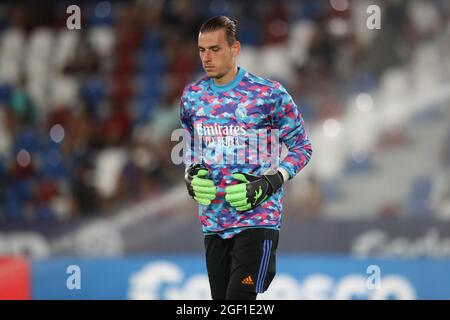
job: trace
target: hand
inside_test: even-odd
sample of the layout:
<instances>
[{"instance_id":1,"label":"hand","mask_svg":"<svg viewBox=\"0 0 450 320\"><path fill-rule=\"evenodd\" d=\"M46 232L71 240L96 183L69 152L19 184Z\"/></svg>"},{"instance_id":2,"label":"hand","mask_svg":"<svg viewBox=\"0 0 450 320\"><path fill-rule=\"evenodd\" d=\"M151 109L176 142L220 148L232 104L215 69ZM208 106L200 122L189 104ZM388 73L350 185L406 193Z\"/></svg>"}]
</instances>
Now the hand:
<instances>
[{"instance_id":1,"label":"hand","mask_svg":"<svg viewBox=\"0 0 450 320\"><path fill-rule=\"evenodd\" d=\"M274 174L267 174L260 177L244 173L233 173L233 178L243 182L235 185L229 186L225 189L225 199L234 207L239 211L245 211L253 209L258 206L280 188L284 181L283 176L279 171Z\"/></svg>"},{"instance_id":2,"label":"hand","mask_svg":"<svg viewBox=\"0 0 450 320\"><path fill-rule=\"evenodd\" d=\"M207 169L202 165L198 164L192 164L188 169L185 175L185 180L188 191L190 196L198 203L202 205L209 205L216 196L217 189L214 183L211 179L205 178L209 173Z\"/></svg>"}]
</instances>

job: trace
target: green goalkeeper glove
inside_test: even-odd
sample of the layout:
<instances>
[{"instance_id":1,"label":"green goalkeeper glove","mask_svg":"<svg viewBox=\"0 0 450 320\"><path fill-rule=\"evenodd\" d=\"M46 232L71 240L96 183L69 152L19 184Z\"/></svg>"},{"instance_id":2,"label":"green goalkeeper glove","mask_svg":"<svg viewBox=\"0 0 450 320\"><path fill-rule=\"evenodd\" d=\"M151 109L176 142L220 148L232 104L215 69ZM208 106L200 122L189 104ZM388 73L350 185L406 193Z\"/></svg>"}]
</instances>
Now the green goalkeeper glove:
<instances>
[{"instance_id":1,"label":"green goalkeeper glove","mask_svg":"<svg viewBox=\"0 0 450 320\"><path fill-rule=\"evenodd\" d=\"M266 174L260 177L244 173L233 173L233 178L243 182L238 184L230 186L225 189L225 199L234 207L239 211L245 211L253 209L258 206L280 188L284 181L283 175L278 171L274 174Z\"/></svg>"},{"instance_id":2,"label":"green goalkeeper glove","mask_svg":"<svg viewBox=\"0 0 450 320\"><path fill-rule=\"evenodd\" d=\"M198 203L204 205L209 205L216 196L217 189L212 180L205 178L205 176L209 173L207 169L202 165L198 164L192 164L186 172L185 176L185 180L188 191L190 196Z\"/></svg>"}]
</instances>

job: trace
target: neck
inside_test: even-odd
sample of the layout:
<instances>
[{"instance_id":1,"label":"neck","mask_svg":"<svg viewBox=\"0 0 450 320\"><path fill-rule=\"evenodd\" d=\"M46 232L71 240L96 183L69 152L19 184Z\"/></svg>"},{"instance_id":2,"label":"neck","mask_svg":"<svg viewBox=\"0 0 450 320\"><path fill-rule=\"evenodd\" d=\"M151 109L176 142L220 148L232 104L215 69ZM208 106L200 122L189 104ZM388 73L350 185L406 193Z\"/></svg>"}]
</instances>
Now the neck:
<instances>
[{"instance_id":1,"label":"neck","mask_svg":"<svg viewBox=\"0 0 450 320\"><path fill-rule=\"evenodd\" d=\"M233 80L236 76L238 72L238 69L236 65L232 67L228 73L227 73L222 77L218 79L216 78L214 78L214 83L221 86L225 85Z\"/></svg>"}]
</instances>

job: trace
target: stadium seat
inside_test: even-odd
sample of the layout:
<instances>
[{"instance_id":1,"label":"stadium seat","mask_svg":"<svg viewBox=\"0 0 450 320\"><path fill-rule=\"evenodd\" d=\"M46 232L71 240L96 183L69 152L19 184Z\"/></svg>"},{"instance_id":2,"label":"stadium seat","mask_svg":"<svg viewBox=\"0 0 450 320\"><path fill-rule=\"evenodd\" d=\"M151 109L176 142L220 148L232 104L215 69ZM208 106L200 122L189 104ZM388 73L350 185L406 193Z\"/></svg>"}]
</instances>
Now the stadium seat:
<instances>
[{"instance_id":1,"label":"stadium seat","mask_svg":"<svg viewBox=\"0 0 450 320\"><path fill-rule=\"evenodd\" d=\"M40 149L40 142L39 140L40 136L37 130L31 127L24 127L18 132L14 138L14 149L16 154L22 149L26 150L30 153L38 152Z\"/></svg>"},{"instance_id":2,"label":"stadium seat","mask_svg":"<svg viewBox=\"0 0 450 320\"><path fill-rule=\"evenodd\" d=\"M431 215L430 195L432 188L432 179L426 175L422 177L417 177L412 183L409 196L407 200L408 208L407 208L410 214L417 217L425 217Z\"/></svg>"},{"instance_id":3,"label":"stadium seat","mask_svg":"<svg viewBox=\"0 0 450 320\"><path fill-rule=\"evenodd\" d=\"M63 28L57 35L55 41L55 48L54 55L52 60L55 69L60 70L71 61L76 55L77 49L80 39L79 33L70 31Z\"/></svg>"}]
</instances>

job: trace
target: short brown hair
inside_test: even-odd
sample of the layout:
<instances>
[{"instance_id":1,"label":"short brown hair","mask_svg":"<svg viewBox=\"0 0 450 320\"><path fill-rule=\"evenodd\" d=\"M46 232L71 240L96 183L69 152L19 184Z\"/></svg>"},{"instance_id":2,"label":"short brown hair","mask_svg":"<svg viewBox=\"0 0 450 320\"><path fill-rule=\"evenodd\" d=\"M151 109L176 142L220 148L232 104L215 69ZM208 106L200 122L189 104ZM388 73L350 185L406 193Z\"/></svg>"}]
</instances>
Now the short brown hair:
<instances>
[{"instance_id":1,"label":"short brown hair","mask_svg":"<svg viewBox=\"0 0 450 320\"><path fill-rule=\"evenodd\" d=\"M216 16L204 22L200 28L200 33L205 33L215 31L220 29L224 29L227 42L228 42L229 46L233 45L234 42L238 40L237 37L237 30L238 20L230 18L226 16Z\"/></svg>"}]
</instances>

